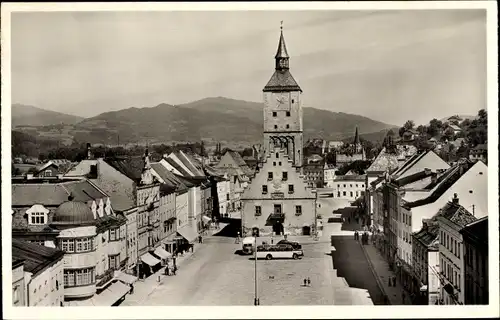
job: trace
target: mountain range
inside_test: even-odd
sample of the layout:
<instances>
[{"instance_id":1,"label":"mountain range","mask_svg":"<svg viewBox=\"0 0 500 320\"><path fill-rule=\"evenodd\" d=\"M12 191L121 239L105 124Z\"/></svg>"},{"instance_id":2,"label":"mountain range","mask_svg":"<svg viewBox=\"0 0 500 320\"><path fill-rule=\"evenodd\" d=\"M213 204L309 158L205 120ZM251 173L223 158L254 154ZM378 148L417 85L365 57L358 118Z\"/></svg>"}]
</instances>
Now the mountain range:
<instances>
[{"instance_id":1,"label":"mountain range","mask_svg":"<svg viewBox=\"0 0 500 320\"><path fill-rule=\"evenodd\" d=\"M41 138L62 139L67 141L86 142L97 144L160 143L195 141L203 140L208 141L248 143L258 143L262 141L263 121L263 104L220 97L212 97L176 106L163 103L149 108L131 108L103 113L91 118L83 118L18 104L12 106L12 128ZM395 126L377 121L358 115L334 112L309 107L303 109L305 139L316 138L331 140L340 140L353 136L357 125L360 135L379 136Z\"/></svg>"}]
</instances>

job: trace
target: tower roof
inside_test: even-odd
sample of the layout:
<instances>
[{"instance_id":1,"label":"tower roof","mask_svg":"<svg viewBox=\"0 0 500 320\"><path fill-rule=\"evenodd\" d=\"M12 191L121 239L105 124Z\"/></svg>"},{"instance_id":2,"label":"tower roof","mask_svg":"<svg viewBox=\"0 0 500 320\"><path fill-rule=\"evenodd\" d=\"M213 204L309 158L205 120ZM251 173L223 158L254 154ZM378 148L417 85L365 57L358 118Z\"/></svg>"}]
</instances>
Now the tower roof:
<instances>
[{"instance_id":1,"label":"tower roof","mask_svg":"<svg viewBox=\"0 0 500 320\"><path fill-rule=\"evenodd\" d=\"M280 37L277 52L275 56L276 59L283 58L289 58L289 56L287 52L286 46L283 34L283 29L282 24L280 28L281 30Z\"/></svg>"},{"instance_id":2,"label":"tower roof","mask_svg":"<svg viewBox=\"0 0 500 320\"><path fill-rule=\"evenodd\" d=\"M357 145L358 145L360 141L359 140L358 128L357 125L355 131L354 144Z\"/></svg>"},{"instance_id":3,"label":"tower roof","mask_svg":"<svg viewBox=\"0 0 500 320\"><path fill-rule=\"evenodd\" d=\"M264 92L273 91L293 91L297 90L302 92L302 90L288 70L284 70L282 71L276 70L266 85L263 90Z\"/></svg>"}]
</instances>

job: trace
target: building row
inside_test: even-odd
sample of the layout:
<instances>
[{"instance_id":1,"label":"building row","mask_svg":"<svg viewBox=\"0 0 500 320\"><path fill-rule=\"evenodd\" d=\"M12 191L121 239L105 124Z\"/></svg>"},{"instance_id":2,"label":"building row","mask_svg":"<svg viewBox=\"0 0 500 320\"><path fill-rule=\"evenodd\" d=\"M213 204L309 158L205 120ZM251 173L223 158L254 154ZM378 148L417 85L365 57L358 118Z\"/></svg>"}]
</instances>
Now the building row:
<instances>
[{"instance_id":1,"label":"building row","mask_svg":"<svg viewBox=\"0 0 500 320\"><path fill-rule=\"evenodd\" d=\"M464 158L451 166L432 151L416 152L401 165L394 161L392 166L388 166L385 172L371 175L367 173L366 206L375 233L376 245L398 275L399 279L408 293L413 295L418 303L429 304L474 304L487 303L487 285L480 294L477 285L467 284L468 279L476 278L478 284L487 283L487 269L482 268L487 265L487 230L481 234L470 233L470 229L487 228L487 166L481 161L474 162ZM481 270L471 270L472 265L466 265L467 260L471 255L475 257L474 263L480 266ZM473 295L476 300L465 299L467 295L471 295L470 290L475 290Z\"/></svg>"},{"instance_id":2,"label":"building row","mask_svg":"<svg viewBox=\"0 0 500 320\"><path fill-rule=\"evenodd\" d=\"M44 306L49 305L72 305L81 306L94 305L109 306L119 304L125 297L137 279L149 276L156 271L176 252L187 250L190 244L215 220L232 205L234 196L231 192L229 176L205 165L194 157L180 151L166 155L158 162L151 162L147 149L144 157L93 158L89 145L87 159L81 161L64 174L58 173L58 164L50 162L35 174L12 180L12 217L13 253L16 263L13 268L16 274L32 273L31 281L23 275L25 287L12 284L18 295L24 297L13 304ZM35 278L40 279L51 278L57 279L58 294L44 291L43 296L36 296L40 291L34 283ZM37 252L42 255L35 258L41 262L48 260L54 261L54 267L33 267L32 256ZM38 268L47 269L40 277ZM214 210L215 202L220 210Z\"/></svg>"}]
</instances>

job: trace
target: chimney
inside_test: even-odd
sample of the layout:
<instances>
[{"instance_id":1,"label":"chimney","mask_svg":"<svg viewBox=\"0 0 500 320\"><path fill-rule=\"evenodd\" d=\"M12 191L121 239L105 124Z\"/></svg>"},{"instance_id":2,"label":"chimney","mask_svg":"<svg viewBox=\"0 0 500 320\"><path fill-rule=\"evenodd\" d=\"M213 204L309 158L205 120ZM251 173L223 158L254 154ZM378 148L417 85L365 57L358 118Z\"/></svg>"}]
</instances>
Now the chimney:
<instances>
[{"instance_id":1,"label":"chimney","mask_svg":"<svg viewBox=\"0 0 500 320\"><path fill-rule=\"evenodd\" d=\"M459 199L457 193L454 193L454 196L452 200L453 203L458 205L459 203Z\"/></svg>"},{"instance_id":2,"label":"chimney","mask_svg":"<svg viewBox=\"0 0 500 320\"><path fill-rule=\"evenodd\" d=\"M72 193L71 192L68 196L68 201L73 201L74 197Z\"/></svg>"},{"instance_id":3,"label":"chimney","mask_svg":"<svg viewBox=\"0 0 500 320\"><path fill-rule=\"evenodd\" d=\"M431 181L433 184L436 183L437 179L437 173L433 172L435 173L432 173L431 177Z\"/></svg>"},{"instance_id":4,"label":"chimney","mask_svg":"<svg viewBox=\"0 0 500 320\"><path fill-rule=\"evenodd\" d=\"M31 173L28 173L26 176L27 180L32 180L34 177L35 176Z\"/></svg>"}]
</instances>

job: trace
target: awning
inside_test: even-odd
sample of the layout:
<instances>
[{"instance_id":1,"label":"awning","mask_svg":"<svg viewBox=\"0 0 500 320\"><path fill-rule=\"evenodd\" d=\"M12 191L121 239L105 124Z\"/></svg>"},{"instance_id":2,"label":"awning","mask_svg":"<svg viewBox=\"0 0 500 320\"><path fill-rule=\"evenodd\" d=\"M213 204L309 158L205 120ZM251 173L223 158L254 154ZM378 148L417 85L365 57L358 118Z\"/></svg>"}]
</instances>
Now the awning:
<instances>
[{"instance_id":1,"label":"awning","mask_svg":"<svg viewBox=\"0 0 500 320\"><path fill-rule=\"evenodd\" d=\"M115 271L115 279L116 279L126 284L132 284L137 281L137 277L134 276L123 272L121 271Z\"/></svg>"},{"instance_id":2,"label":"awning","mask_svg":"<svg viewBox=\"0 0 500 320\"><path fill-rule=\"evenodd\" d=\"M303 226L304 227L308 227L311 226L307 223L304 223Z\"/></svg>"},{"instance_id":3,"label":"awning","mask_svg":"<svg viewBox=\"0 0 500 320\"><path fill-rule=\"evenodd\" d=\"M203 215L205 216L202 216L202 219L204 223L208 223L212 221L211 220L208 216Z\"/></svg>"},{"instance_id":4,"label":"awning","mask_svg":"<svg viewBox=\"0 0 500 320\"><path fill-rule=\"evenodd\" d=\"M163 259L167 259L172 256L171 253L168 252L162 248L161 247L157 247L154 252L154 254L155 254Z\"/></svg>"},{"instance_id":5,"label":"awning","mask_svg":"<svg viewBox=\"0 0 500 320\"><path fill-rule=\"evenodd\" d=\"M127 294L130 291L131 287L119 281L112 284L104 290L99 294L93 296L92 298L84 300L77 300L68 302L68 306L111 306Z\"/></svg>"},{"instance_id":6,"label":"awning","mask_svg":"<svg viewBox=\"0 0 500 320\"><path fill-rule=\"evenodd\" d=\"M190 242L194 241L197 237L198 236L193 226L189 224L187 225L185 225L180 228L177 229L177 233L178 233L185 239L189 242Z\"/></svg>"},{"instance_id":7,"label":"awning","mask_svg":"<svg viewBox=\"0 0 500 320\"><path fill-rule=\"evenodd\" d=\"M161 262L161 261L152 256L150 253L145 253L145 254L141 256L141 261L142 261L147 264L151 266L154 266Z\"/></svg>"}]
</instances>

